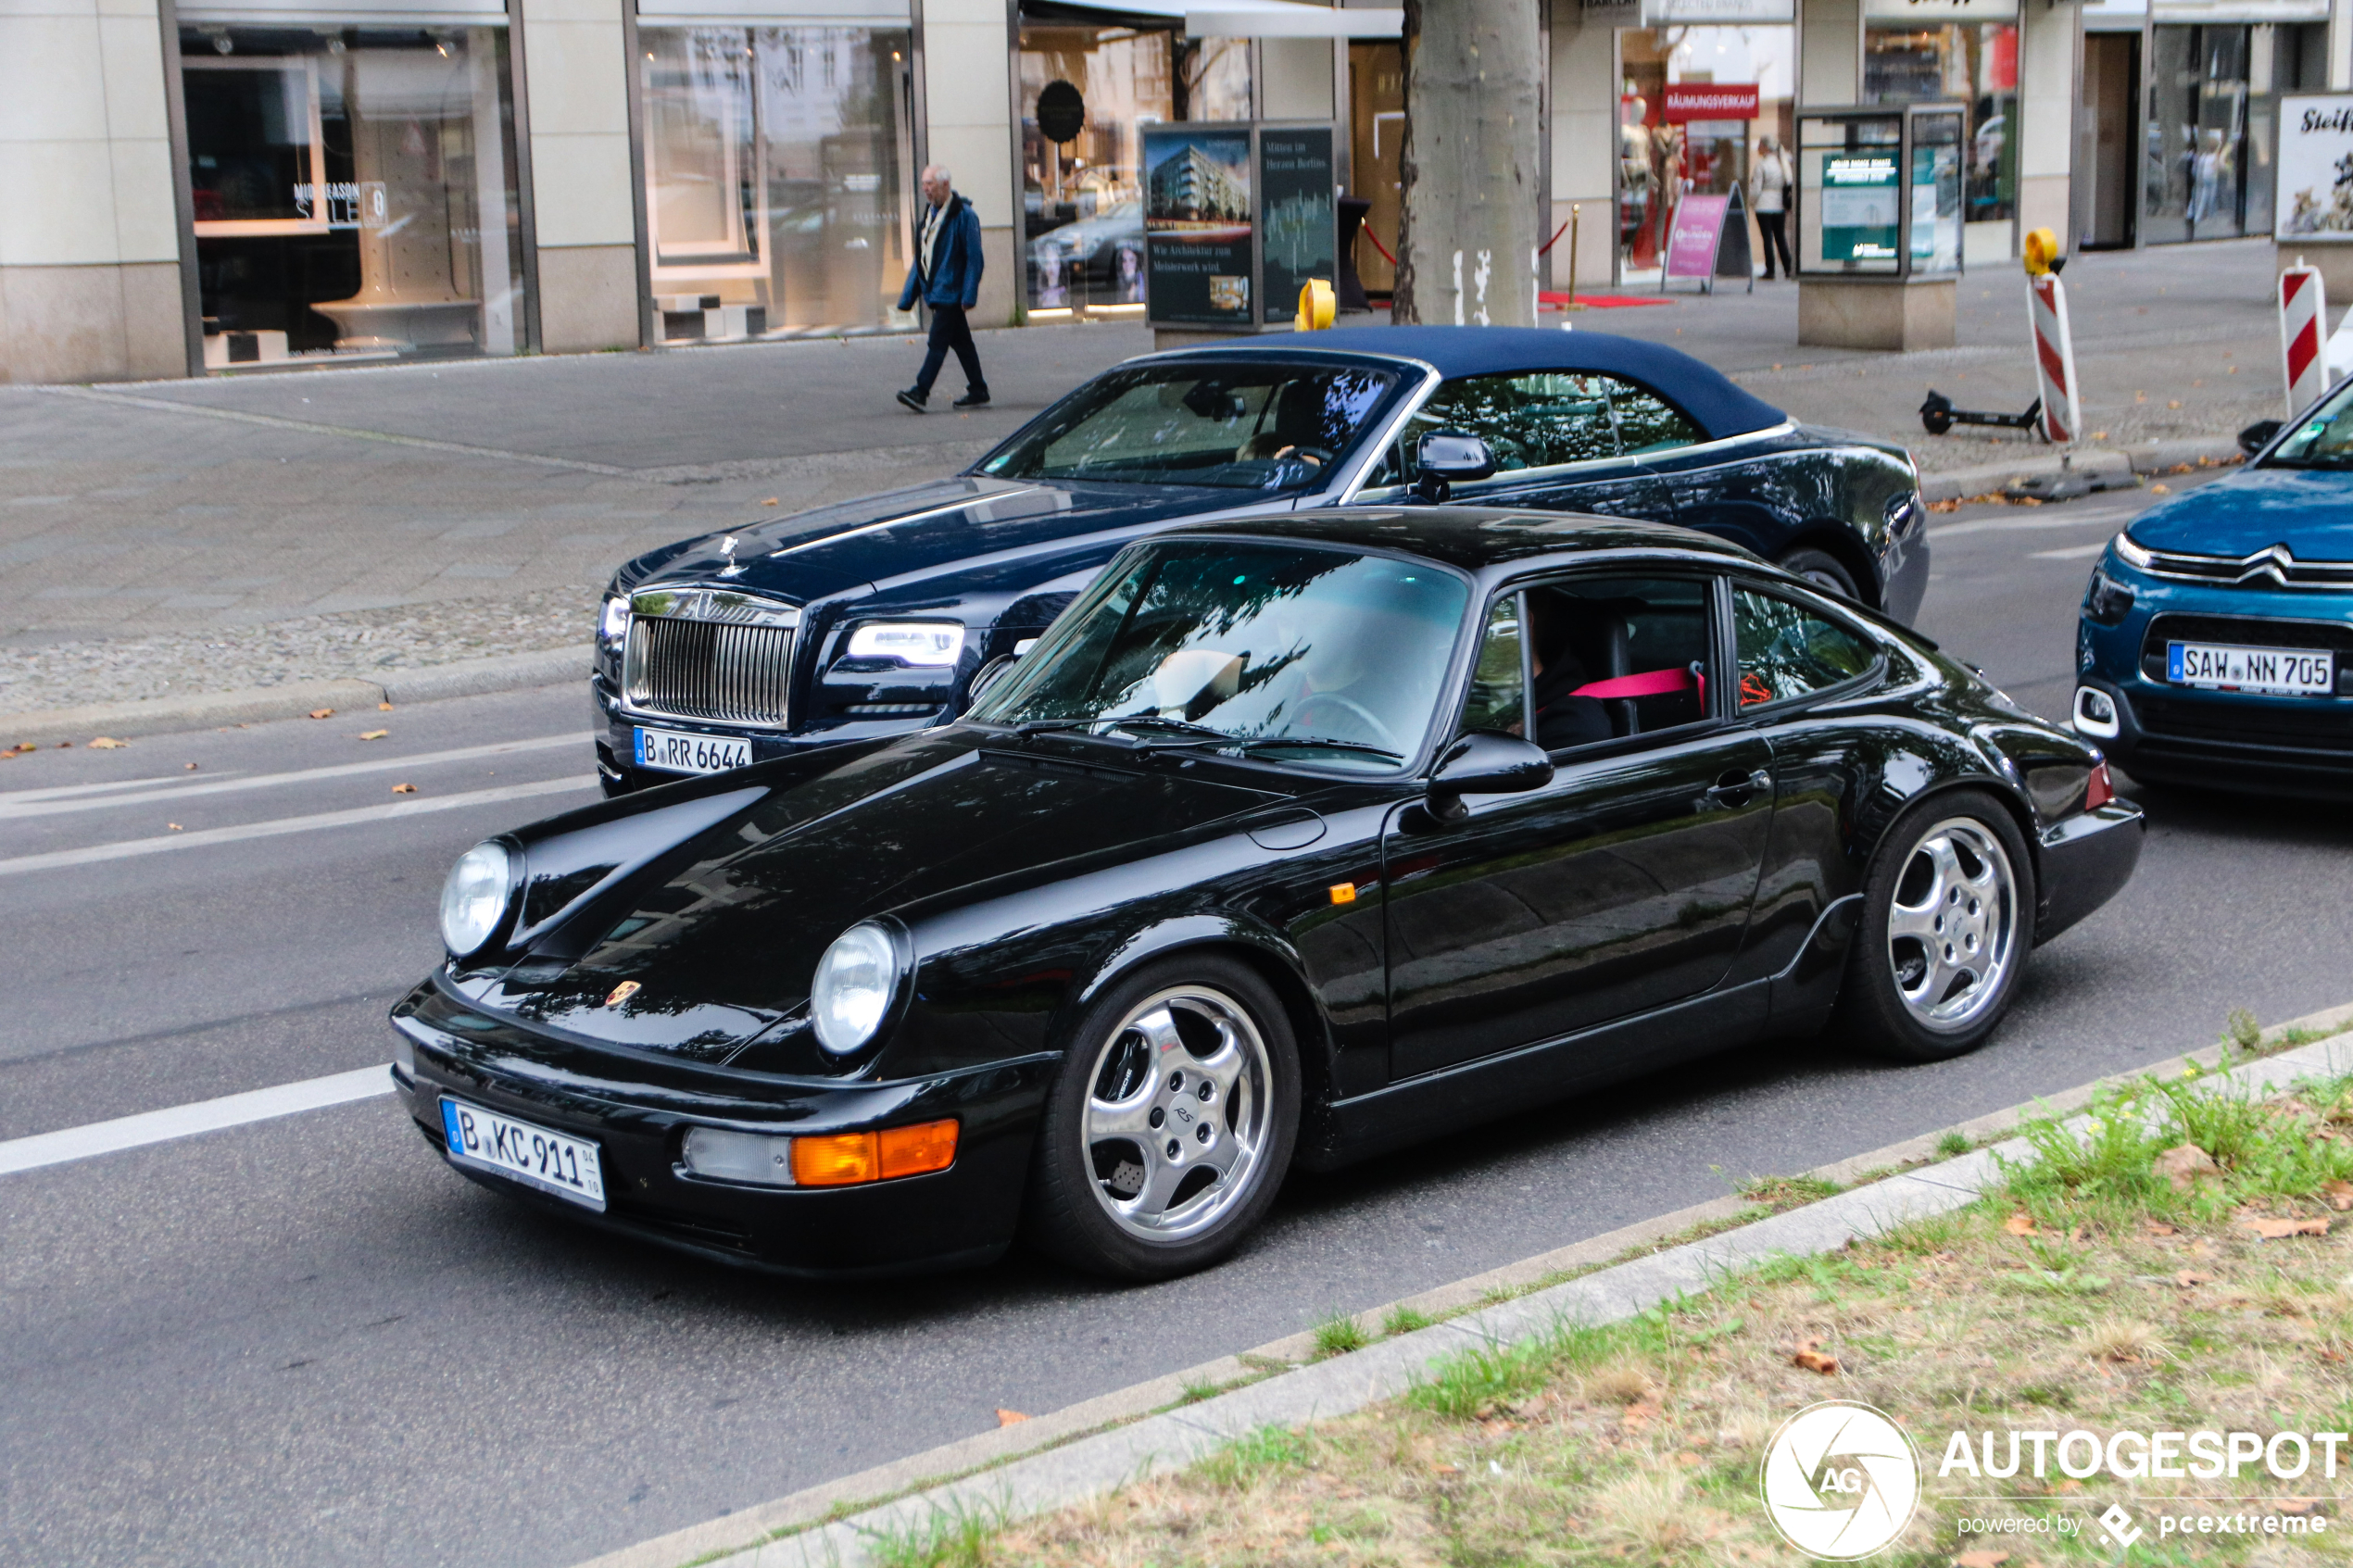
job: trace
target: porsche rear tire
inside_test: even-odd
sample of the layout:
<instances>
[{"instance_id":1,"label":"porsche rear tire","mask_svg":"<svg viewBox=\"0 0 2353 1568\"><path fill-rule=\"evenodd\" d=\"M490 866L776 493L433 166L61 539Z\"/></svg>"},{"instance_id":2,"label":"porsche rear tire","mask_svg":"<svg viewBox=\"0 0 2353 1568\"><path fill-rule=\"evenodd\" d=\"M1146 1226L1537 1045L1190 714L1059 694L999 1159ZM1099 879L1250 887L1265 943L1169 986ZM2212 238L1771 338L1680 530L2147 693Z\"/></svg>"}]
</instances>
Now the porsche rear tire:
<instances>
[{"instance_id":1,"label":"porsche rear tire","mask_svg":"<svg viewBox=\"0 0 2353 1568\"><path fill-rule=\"evenodd\" d=\"M1832 1032L1861 1050L1906 1062L1933 1062L1958 1057L1982 1046L2007 1012L2031 948L2036 897L2029 847L2010 813L1997 799L1980 790L1938 794L1906 809L1884 834L1865 882L1863 913L1833 1018Z\"/></svg>"},{"instance_id":2,"label":"porsche rear tire","mask_svg":"<svg viewBox=\"0 0 2353 1568\"><path fill-rule=\"evenodd\" d=\"M1208 951L1153 962L1111 986L1081 1017L1042 1115L1024 1227L1036 1247L1075 1269L1126 1281L1160 1280L1196 1271L1225 1257L1261 1220L1287 1173L1296 1138L1302 1093L1296 1043L1279 997L1247 963Z\"/></svg>"}]
</instances>

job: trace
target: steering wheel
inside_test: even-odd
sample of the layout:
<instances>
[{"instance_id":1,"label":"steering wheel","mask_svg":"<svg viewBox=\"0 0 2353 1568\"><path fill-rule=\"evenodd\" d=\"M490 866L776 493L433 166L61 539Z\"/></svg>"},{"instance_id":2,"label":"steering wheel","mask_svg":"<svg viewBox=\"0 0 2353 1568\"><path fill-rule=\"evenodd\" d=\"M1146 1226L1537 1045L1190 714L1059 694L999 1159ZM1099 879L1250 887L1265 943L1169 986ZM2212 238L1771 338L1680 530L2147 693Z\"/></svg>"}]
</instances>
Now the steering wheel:
<instances>
[{"instance_id":1,"label":"steering wheel","mask_svg":"<svg viewBox=\"0 0 2353 1568\"><path fill-rule=\"evenodd\" d=\"M1296 445L1286 445L1275 454L1275 460L1278 461L1286 458L1295 457L1314 467L1320 467L1331 460L1332 455L1327 449Z\"/></svg>"},{"instance_id":2,"label":"steering wheel","mask_svg":"<svg viewBox=\"0 0 2353 1568\"><path fill-rule=\"evenodd\" d=\"M1378 718L1359 702L1343 695L1327 692L1314 695L1301 707L1293 722L1293 729L1305 727L1309 716L1322 704L1329 704L1340 708L1354 717L1378 743L1390 750L1402 754L1404 750L1392 731ZM1344 734L1334 738L1351 738Z\"/></svg>"}]
</instances>

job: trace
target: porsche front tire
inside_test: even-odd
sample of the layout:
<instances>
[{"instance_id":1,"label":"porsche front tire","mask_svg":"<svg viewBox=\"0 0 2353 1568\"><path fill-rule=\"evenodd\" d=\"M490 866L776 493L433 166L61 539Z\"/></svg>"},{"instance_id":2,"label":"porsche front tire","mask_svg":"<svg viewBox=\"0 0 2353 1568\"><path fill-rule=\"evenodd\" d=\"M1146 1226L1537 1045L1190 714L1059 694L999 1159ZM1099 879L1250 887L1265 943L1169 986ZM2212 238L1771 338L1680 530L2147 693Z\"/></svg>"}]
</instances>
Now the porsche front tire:
<instances>
[{"instance_id":1,"label":"porsche front tire","mask_svg":"<svg viewBox=\"0 0 2353 1568\"><path fill-rule=\"evenodd\" d=\"M1111 986L1080 1018L1042 1117L1025 1223L1035 1246L1081 1271L1131 1282L1165 1279L1203 1268L1226 1256L1263 1218L1286 1173L1296 1140L1301 1093L1296 1043L1281 1001L1257 972L1233 958L1203 952L1154 962Z\"/></svg>"}]
</instances>

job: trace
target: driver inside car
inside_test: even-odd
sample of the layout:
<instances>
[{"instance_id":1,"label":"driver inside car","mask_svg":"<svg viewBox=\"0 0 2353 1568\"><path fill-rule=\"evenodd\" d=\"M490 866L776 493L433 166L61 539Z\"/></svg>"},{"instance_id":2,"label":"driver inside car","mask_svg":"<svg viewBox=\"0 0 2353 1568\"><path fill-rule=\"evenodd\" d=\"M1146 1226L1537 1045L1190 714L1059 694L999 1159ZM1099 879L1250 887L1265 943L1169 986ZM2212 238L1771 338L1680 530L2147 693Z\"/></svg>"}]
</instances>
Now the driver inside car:
<instances>
[{"instance_id":1,"label":"driver inside car","mask_svg":"<svg viewBox=\"0 0 2353 1568\"><path fill-rule=\"evenodd\" d=\"M1528 596L1533 633L1529 644L1537 745L1551 752L1612 738L1615 729L1601 699L1577 694L1594 680L1575 649L1575 603L1560 596L1540 592Z\"/></svg>"},{"instance_id":2,"label":"driver inside car","mask_svg":"<svg viewBox=\"0 0 2353 1568\"><path fill-rule=\"evenodd\" d=\"M1273 419L1236 447L1235 460L1277 460L1293 457L1314 467L1320 467L1328 456L1325 445L1323 388L1314 381L1297 380L1285 383L1275 396Z\"/></svg>"}]
</instances>

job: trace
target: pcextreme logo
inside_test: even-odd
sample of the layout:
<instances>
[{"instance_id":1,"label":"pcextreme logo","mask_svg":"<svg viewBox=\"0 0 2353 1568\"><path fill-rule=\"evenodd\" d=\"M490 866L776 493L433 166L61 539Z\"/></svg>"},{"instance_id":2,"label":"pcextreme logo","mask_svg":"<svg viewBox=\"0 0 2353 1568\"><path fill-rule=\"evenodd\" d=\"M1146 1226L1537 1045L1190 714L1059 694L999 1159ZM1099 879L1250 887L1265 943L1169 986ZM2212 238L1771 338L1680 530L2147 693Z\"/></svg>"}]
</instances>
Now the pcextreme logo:
<instances>
[{"instance_id":1,"label":"pcextreme logo","mask_svg":"<svg viewBox=\"0 0 2353 1568\"><path fill-rule=\"evenodd\" d=\"M1872 1555L1894 1540L1911 1522L1920 1493L1920 1464L1907 1434L1875 1407L1835 1399L1808 1406L1788 1419L1775 1434L1765 1454L1760 1484L1764 1505L1775 1527L1794 1549L1819 1561L1850 1562Z\"/></svg>"}]
</instances>

